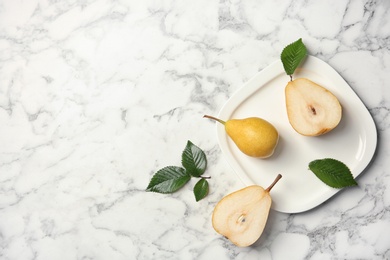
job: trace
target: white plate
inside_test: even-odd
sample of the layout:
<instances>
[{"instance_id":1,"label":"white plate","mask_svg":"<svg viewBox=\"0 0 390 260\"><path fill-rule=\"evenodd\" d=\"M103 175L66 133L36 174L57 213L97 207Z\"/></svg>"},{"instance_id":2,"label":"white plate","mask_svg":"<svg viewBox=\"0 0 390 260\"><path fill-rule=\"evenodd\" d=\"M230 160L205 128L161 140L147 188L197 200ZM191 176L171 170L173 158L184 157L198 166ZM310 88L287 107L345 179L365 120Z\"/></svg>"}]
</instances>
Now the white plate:
<instances>
[{"instance_id":1,"label":"white plate","mask_svg":"<svg viewBox=\"0 0 390 260\"><path fill-rule=\"evenodd\" d=\"M295 132L288 121L285 106L284 89L290 77L285 74L281 61L276 61L256 75L236 92L226 103L217 116L223 120L256 116L266 119L278 129L280 136L279 143L272 157L265 159L252 158L243 154L228 137L222 124L217 123L217 134L219 144L224 155L244 185L257 184L266 187L272 182L278 173L284 176L271 191L274 210L287 213L298 213L314 208L336 194L340 190L328 187L315 176L308 168L308 163L315 159L332 158L337 159L345 163L351 170L355 178L364 170L371 160L375 152L377 141L377 134L374 122L365 106L351 88L337 72L326 63L319 59L309 55L294 74L294 78L305 77L323 86L337 96L343 108L343 116L339 125L329 133L318 137L305 137Z\"/></svg>"}]
</instances>

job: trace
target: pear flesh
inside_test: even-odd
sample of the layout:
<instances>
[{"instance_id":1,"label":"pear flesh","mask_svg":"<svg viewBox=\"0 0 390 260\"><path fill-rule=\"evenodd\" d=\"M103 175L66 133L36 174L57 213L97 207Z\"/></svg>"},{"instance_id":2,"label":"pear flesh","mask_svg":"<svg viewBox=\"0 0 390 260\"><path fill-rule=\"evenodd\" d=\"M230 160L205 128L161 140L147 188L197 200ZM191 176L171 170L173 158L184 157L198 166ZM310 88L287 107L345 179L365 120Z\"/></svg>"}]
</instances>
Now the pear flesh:
<instances>
[{"instance_id":1,"label":"pear flesh","mask_svg":"<svg viewBox=\"0 0 390 260\"><path fill-rule=\"evenodd\" d=\"M279 174L271 185L266 189L257 185L253 185L234 192L221 199L214 209L212 217L212 225L216 232L226 237L234 244L240 247L246 247L251 245L257 241L263 232L266 225L272 202L272 199L269 192L276 183L282 176Z\"/></svg>"},{"instance_id":2,"label":"pear flesh","mask_svg":"<svg viewBox=\"0 0 390 260\"><path fill-rule=\"evenodd\" d=\"M296 132L306 136L318 136L327 133L336 127L340 122L342 115L342 108L339 101L335 95L323 87L305 78L298 78L288 83L285 89L286 106L289 122Z\"/></svg>"},{"instance_id":3,"label":"pear flesh","mask_svg":"<svg viewBox=\"0 0 390 260\"><path fill-rule=\"evenodd\" d=\"M240 151L249 156L259 158L267 158L271 156L274 152L279 140L279 135L277 130L272 124L265 120L261 118L256 117L252 117L241 119L235 119L227 120L226 122L219 119L211 116L205 115L204 117L212 119L217 121L221 123L225 126L225 130L228 135L233 141L239 149Z\"/></svg>"}]
</instances>

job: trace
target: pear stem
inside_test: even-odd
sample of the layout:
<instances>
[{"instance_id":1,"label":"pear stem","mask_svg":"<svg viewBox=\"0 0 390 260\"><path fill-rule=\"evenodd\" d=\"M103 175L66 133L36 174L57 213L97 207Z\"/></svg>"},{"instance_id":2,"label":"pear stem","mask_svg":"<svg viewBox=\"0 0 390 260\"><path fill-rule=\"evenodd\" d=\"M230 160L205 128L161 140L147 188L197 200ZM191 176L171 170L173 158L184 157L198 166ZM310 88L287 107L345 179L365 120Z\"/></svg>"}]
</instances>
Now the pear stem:
<instances>
[{"instance_id":1,"label":"pear stem","mask_svg":"<svg viewBox=\"0 0 390 260\"><path fill-rule=\"evenodd\" d=\"M202 116L205 118L207 118L217 121L222 124L225 125L226 122L222 120L212 116L206 115Z\"/></svg>"},{"instance_id":2,"label":"pear stem","mask_svg":"<svg viewBox=\"0 0 390 260\"><path fill-rule=\"evenodd\" d=\"M293 79L292 75L288 75L290 76L290 81L293 81Z\"/></svg>"},{"instance_id":3,"label":"pear stem","mask_svg":"<svg viewBox=\"0 0 390 260\"><path fill-rule=\"evenodd\" d=\"M274 186L282 177L281 173L280 175L279 173L271 185L264 191L269 192L271 191L271 190Z\"/></svg>"}]
</instances>

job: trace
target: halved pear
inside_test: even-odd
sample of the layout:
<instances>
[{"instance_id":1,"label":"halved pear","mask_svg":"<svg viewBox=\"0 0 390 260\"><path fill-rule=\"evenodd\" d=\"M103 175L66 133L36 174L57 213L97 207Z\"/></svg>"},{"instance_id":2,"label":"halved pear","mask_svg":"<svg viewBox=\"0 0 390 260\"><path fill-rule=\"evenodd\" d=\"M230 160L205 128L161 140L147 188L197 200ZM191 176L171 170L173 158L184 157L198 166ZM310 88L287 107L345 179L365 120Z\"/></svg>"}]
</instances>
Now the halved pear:
<instances>
[{"instance_id":1,"label":"halved pear","mask_svg":"<svg viewBox=\"0 0 390 260\"><path fill-rule=\"evenodd\" d=\"M262 234L266 224L271 206L272 200L269 193L272 188L279 180L282 176L279 174L271 185L266 189L257 185L252 185L232 193L221 199L214 209L212 217L212 224L214 229L220 234L228 238L233 243L238 246L243 247L249 246L256 242Z\"/></svg>"},{"instance_id":2,"label":"halved pear","mask_svg":"<svg viewBox=\"0 0 390 260\"><path fill-rule=\"evenodd\" d=\"M305 78L298 78L288 83L285 89L286 106L288 118L291 125L295 130L297 132L306 136L318 136L327 133L336 127L340 122L342 115L342 108L339 101L335 95L323 87Z\"/></svg>"}]
</instances>

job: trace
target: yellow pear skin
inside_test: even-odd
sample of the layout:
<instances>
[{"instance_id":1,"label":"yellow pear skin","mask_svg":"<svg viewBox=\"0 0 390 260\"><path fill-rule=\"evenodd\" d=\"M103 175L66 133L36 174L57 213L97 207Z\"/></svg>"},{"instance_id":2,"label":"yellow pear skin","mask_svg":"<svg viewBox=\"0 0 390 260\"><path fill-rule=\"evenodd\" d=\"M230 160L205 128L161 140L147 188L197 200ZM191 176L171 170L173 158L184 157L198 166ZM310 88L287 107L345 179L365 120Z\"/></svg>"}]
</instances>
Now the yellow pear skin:
<instances>
[{"instance_id":1,"label":"yellow pear skin","mask_svg":"<svg viewBox=\"0 0 390 260\"><path fill-rule=\"evenodd\" d=\"M279 174L271 185L266 189L257 185L253 185L234 192L226 196L220 200L213 211L212 220L212 225L216 232L226 237L234 244L240 247L246 247L251 245L257 241L263 232L266 225L269 213L272 203L272 199L269 192L282 176Z\"/></svg>"},{"instance_id":2,"label":"yellow pear skin","mask_svg":"<svg viewBox=\"0 0 390 260\"><path fill-rule=\"evenodd\" d=\"M278 131L272 124L265 120L261 118L256 117L252 117L241 119L232 119L225 121L219 119L211 116L205 115L204 117L212 119L217 121L223 124L226 132L236 145L240 151L249 156L259 158L265 158L269 157L273 154L278 143L279 137Z\"/></svg>"},{"instance_id":3,"label":"yellow pear skin","mask_svg":"<svg viewBox=\"0 0 390 260\"><path fill-rule=\"evenodd\" d=\"M334 129L340 122L342 115L342 108L339 101L335 95L323 87L305 78L299 78L289 82L285 88L286 109L289 121L294 130L304 136L317 136L322 135Z\"/></svg>"}]
</instances>

